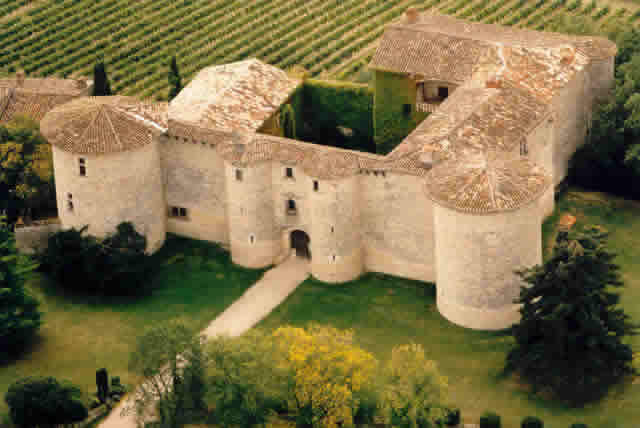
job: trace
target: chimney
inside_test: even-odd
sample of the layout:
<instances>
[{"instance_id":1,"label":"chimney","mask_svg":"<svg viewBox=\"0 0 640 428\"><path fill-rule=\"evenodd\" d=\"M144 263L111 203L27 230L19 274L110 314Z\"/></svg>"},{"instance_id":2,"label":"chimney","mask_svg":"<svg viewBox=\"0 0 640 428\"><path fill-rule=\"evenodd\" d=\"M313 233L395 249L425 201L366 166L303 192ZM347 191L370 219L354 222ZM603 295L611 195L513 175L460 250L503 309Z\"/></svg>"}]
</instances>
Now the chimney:
<instances>
[{"instance_id":1,"label":"chimney","mask_svg":"<svg viewBox=\"0 0 640 428\"><path fill-rule=\"evenodd\" d=\"M25 74L24 70L18 70L16 73L16 83L17 87L22 87L24 86L25 78Z\"/></svg>"},{"instance_id":2,"label":"chimney","mask_svg":"<svg viewBox=\"0 0 640 428\"><path fill-rule=\"evenodd\" d=\"M418 22L419 18L419 12L417 8L413 7L409 7L405 12L405 19L406 23L410 24L414 24Z\"/></svg>"}]
</instances>

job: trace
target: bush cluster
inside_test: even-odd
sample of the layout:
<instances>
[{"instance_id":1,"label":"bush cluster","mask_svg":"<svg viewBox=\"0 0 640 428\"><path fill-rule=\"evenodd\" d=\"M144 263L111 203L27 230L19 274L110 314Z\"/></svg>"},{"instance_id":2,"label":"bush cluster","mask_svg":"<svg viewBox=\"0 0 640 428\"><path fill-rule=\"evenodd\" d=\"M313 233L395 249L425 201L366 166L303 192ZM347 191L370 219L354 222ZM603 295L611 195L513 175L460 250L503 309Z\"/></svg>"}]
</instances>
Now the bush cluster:
<instances>
[{"instance_id":1,"label":"bush cluster","mask_svg":"<svg viewBox=\"0 0 640 428\"><path fill-rule=\"evenodd\" d=\"M495 413L490 411L486 411L480 418L480 428L501 428L501 420L500 416Z\"/></svg>"},{"instance_id":2,"label":"bush cluster","mask_svg":"<svg viewBox=\"0 0 640 428\"><path fill-rule=\"evenodd\" d=\"M126 222L118 225L115 233L101 240L86 234L86 226L79 230L74 228L55 233L48 240L47 248L38 256L41 268L62 287L90 294L109 295L132 295L143 291L151 267L145 254L146 238L137 232L131 223Z\"/></svg>"}]
</instances>

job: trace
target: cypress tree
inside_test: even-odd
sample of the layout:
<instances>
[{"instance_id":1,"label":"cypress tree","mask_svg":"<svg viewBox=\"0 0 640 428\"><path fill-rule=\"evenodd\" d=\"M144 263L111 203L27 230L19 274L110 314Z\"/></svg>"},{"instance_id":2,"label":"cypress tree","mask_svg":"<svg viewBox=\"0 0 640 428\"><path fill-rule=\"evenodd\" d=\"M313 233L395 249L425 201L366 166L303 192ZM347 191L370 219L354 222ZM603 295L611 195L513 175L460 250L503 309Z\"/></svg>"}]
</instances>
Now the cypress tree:
<instances>
[{"instance_id":1,"label":"cypress tree","mask_svg":"<svg viewBox=\"0 0 640 428\"><path fill-rule=\"evenodd\" d=\"M183 87L182 85L182 81L175 56L173 56L171 60L170 67L168 75L169 89L168 99L169 101L176 97Z\"/></svg>"},{"instance_id":2,"label":"cypress tree","mask_svg":"<svg viewBox=\"0 0 640 428\"><path fill-rule=\"evenodd\" d=\"M516 344L507 357L506 372L516 371L532 384L534 389L543 388L552 392L559 398L573 405L579 405L601 397L609 387L626 375L634 372L632 365L632 349L622 340L625 335L636 334L637 326L631 323L628 316L618 307L619 295L612 290L624 286L618 271L619 267L613 262L615 255L609 252L605 245L607 233L603 228L592 227L570 236L566 231L560 233L551 258L541 266L518 272L520 276L528 285L522 288L517 303L523 304L520 310L522 317L520 322L511 328Z\"/></svg>"},{"instance_id":3,"label":"cypress tree","mask_svg":"<svg viewBox=\"0 0 640 428\"><path fill-rule=\"evenodd\" d=\"M112 95L112 93L104 62L101 61L94 66L94 77L93 75L94 86L92 96L107 96Z\"/></svg>"}]
</instances>

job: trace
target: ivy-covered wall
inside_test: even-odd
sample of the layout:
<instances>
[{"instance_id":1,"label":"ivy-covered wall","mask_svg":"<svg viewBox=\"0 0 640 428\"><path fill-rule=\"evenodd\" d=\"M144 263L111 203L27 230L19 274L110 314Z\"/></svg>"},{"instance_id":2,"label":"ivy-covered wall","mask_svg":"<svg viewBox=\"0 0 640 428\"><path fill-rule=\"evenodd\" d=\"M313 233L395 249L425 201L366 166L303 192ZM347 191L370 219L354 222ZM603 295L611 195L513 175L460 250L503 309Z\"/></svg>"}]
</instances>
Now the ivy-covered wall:
<instances>
[{"instance_id":1,"label":"ivy-covered wall","mask_svg":"<svg viewBox=\"0 0 640 428\"><path fill-rule=\"evenodd\" d=\"M377 153L386 154L393 150L428 114L416 112L416 84L405 75L375 70L373 82L374 88L374 134Z\"/></svg>"},{"instance_id":2,"label":"ivy-covered wall","mask_svg":"<svg viewBox=\"0 0 640 428\"><path fill-rule=\"evenodd\" d=\"M302 93L303 120L302 127L298 129L298 139L338 147L362 151L375 152L375 147L373 139L373 93L367 85L357 84L348 82L307 79L304 84ZM351 136L345 135L345 131L352 132Z\"/></svg>"}]
</instances>

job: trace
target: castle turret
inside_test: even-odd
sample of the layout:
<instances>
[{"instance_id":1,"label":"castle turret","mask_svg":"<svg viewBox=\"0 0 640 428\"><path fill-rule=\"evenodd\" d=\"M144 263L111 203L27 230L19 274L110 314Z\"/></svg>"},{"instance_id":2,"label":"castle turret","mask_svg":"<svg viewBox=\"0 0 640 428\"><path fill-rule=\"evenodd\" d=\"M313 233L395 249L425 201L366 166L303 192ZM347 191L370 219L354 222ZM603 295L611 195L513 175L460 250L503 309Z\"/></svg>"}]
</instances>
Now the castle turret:
<instances>
[{"instance_id":1,"label":"castle turret","mask_svg":"<svg viewBox=\"0 0 640 428\"><path fill-rule=\"evenodd\" d=\"M309 200L311 215L311 272L313 276L322 281L333 283L344 282L355 279L364 271L364 264L360 226L359 182L357 178L358 162L347 154L327 151L318 153L306 159L302 166L304 171L312 180L311 187L315 190L309 193Z\"/></svg>"},{"instance_id":2,"label":"castle turret","mask_svg":"<svg viewBox=\"0 0 640 428\"><path fill-rule=\"evenodd\" d=\"M427 176L427 193L434 202L435 247L437 308L443 316L458 325L476 329L494 330L506 328L519 320L519 305L514 304L523 283L514 271L531 267L542 262L541 231L542 214L539 199L550 185L551 179L540 167L525 159L507 160L483 152L439 164Z\"/></svg>"},{"instance_id":3,"label":"castle turret","mask_svg":"<svg viewBox=\"0 0 640 428\"><path fill-rule=\"evenodd\" d=\"M260 151L253 146L261 143L248 143L250 137L236 134L233 142L223 145L219 150L225 161L225 172L227 203L227 211L231 254L233 262L242 266L254 268L266 267L273 264L281 249L281 242L276 230L272 190L272 170L271 161L264 159L253 159L255 153Z\"/></svg>"},{"instance_id":4,"label":"castle turret","mask_svg":"<svg viewBox=\"0 0 640 428\"><path fill-rule=\"evenodd\" d=\"M147 237L147 252L152 252L161 247L165 239L166 225L166 207L162 182L159 151L155 136L165 131L166 122L166 104L143 104L134 99L125 97L83 97L59 106L50 111L41 122L42 133L52 146L58 213L63 228L89 226L88 233L100 237L113 233L121 222L132 222L138 232Z\"/></svg>"}]
</instances>

